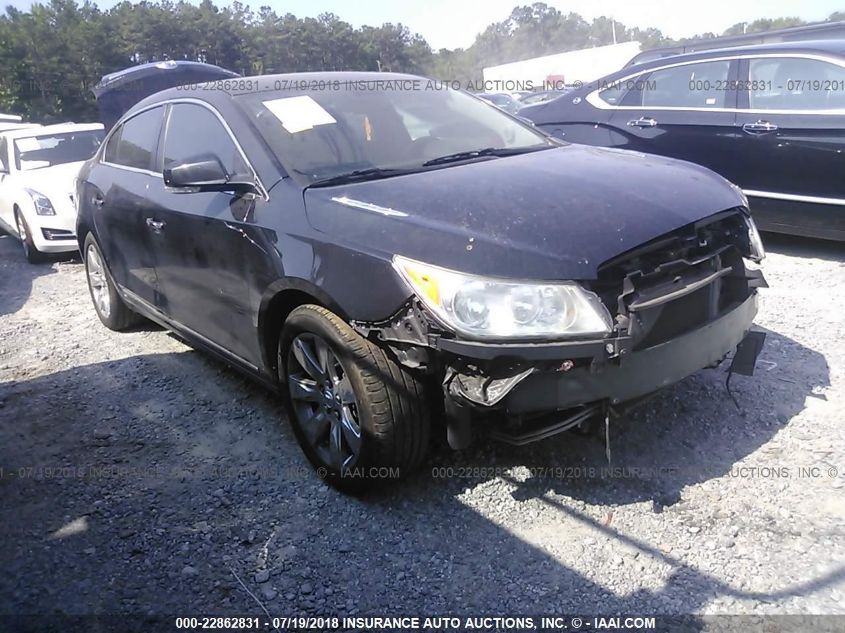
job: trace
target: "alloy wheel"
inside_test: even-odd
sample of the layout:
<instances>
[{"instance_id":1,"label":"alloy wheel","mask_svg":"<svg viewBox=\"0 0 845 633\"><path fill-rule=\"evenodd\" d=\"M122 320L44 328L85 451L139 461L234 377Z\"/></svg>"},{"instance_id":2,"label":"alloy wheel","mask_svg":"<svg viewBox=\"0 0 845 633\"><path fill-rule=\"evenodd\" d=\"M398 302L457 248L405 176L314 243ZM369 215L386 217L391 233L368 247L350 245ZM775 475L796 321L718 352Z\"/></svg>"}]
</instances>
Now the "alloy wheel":
<instances>
[{"instance_id":1,"label":"alloy wheel","mask_svg":"<svg viewBox=\"0 0 845 633\"><path fill-rule=\"evenodd\" d=\"M355 465L361 452L362 442L358 403L349 377L340 361L323 338L310 333L304 333L294 337L289 349L287 361L287 379L296 421L307 443L322 462L340 472Z\"/></svg>"},{"instance_id":2,"label":"alloy wheel","mask_svg":"<svg viewBox=\"0 0 845 633\"><path fill-rule=\"evenodd\" d=\"M86 266L89 284L94 302L97 309L103 317L108 318L110 314L110 299L108 283L104 267L99 253L95 246L91 243L86 252Z\"/></svg>"}]
</instances>

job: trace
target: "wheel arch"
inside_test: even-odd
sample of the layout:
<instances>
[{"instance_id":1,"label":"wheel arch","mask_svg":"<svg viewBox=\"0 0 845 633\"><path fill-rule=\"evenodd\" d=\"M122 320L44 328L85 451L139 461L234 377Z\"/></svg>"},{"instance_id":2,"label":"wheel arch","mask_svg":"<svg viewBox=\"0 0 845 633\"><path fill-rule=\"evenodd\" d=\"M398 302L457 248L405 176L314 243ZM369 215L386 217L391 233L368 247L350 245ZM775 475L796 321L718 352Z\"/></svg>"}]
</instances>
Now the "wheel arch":
<instances>
[{"instance_id":1,"label":"wheel arch","mask_svg":"<svg viewBox=\"0 0 845 633\"><path fill-rule=\"evenodd\" d=\"M302 279L290 278L277 281L270 285L263 295L258 313L258 330L261 340L261 350L265 367L274 377L278 375L277 348L283 324L290 312L301 305L316 304L330 310L348 322L348 317L345 312L326 292L312 283Z\"/></svg>"},{"instance_id":2,"label":"wheel arch","mask_svg":"<svg viewBox=\"0 0 845 633\"><path fill-rule=\"evenodd\" d=\"M87 235L92 234L96 240L96 237L92 227L89 226L87 222L82 217L78 217L76 229L77 237L77 243L80 254L84 259L84 246Z\"/></svg>"}]
</instances>

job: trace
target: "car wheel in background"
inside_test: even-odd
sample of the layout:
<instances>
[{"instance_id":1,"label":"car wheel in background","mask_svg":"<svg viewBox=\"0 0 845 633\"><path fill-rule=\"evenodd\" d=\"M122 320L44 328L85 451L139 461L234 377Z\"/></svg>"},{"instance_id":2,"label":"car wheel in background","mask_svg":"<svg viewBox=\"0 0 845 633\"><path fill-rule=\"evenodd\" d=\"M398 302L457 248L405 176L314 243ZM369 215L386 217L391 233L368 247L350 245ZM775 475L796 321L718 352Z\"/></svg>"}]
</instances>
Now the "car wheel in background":
<instances>
[{"instance_id":1,"label":"car wheel in background","mask_svg":"<svg viewBox=\"0 0 845 633\"><path fill-rule=\"evenodd\" d=\"M357 492L373 485L402 477L421 464L427 453L430 434L430 415L423 384L419 378L390 358L386 352L352 330L347 323L328 310L315 305L303 305L292 311L285 322L279 344L279 379L287 386L289 415L297 438L306 455L322 478L343 491Z\"/></svg>"},{"instance_id":2,"label":"car wheel in background","mask_svg":"<svg viewBox=\"0 0 845 633\"><path fill-rule=\"evenodd\" d=\"M45 255L37 250L33 242L31 233L27 223L19 209L15 209L15 219L18 232L18 236L20 240L26 260L30 263L34 264L43 262L45 259Z\"/></svg>"},{"instance_id":3,"label":"car wheel in background","mask_svg":"<svg viewBox=\"0 0 845 633\"><path fill-rule=\"evenodd\" d=\"M142 318L127 306L120 296L104 262L100 249L92 234L88 234L84 243L83 255L88 285L93 304L98 317L107 328L117 331L123 330L139 322Z\"/></svg>"}]
</instances>

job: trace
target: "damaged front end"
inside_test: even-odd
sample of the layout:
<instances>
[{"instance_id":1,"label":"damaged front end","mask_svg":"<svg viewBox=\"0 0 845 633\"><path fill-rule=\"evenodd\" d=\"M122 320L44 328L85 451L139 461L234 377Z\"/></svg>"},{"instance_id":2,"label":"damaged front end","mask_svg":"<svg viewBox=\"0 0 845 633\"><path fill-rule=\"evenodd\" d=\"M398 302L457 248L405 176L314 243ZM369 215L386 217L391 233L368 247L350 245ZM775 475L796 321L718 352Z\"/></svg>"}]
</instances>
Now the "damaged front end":
<instances>
[{"instance_id":1,"label":"damaged front end","mask_svg":"<svg viewBox=\"0 0 845 633\"><path fill-rule=\"evenodd\" d=\"M715 215L667 234L599 265L596 278L580 284L599 298L614 322L609 335L564 340L508 342L473 340L455 335L415 295L392 318L380 323L352 322L355 330L387 347L404 366L438 377L444 394L450 444L459 448L469 443L472 415L479 413L496 413L486 419L489 433L514 445L535 441L585 423L595 416L624 408L702 368L717 365L747 338L757 309L756 290L767 285L758 264L763 255L753 225L742 208ZM761 344L743 346L745 370L752 368Z\"/></svg>"}]
</instances>

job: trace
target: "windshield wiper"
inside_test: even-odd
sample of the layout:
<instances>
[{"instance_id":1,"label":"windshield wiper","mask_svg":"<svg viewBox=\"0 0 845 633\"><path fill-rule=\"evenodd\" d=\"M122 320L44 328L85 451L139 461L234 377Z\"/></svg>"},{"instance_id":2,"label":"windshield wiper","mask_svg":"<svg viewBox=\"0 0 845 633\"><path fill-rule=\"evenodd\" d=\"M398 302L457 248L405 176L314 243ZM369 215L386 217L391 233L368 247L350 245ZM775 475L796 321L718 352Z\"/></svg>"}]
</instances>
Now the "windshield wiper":
<instances>
[{"instance_id":1,"label":"windshield wiper","mask_svg":"<svg viewBox=\"0 0 845 633\"><path fill-rule=\"evenodd\" d=\"M425 167L468 160L480 157L502 157L509 156L536 151L553 147L551 144L542 144L523 147L511 148L497 148L491 147L475 150L454 153L432 159L422 164Z\"/></svg>"},{"instance_id":2,"label":"windshield wiper","mask_svg":"<svg viewBox=\"0 0 845 633\"><path fill-rule=\"evenodd\" d=\"M311 187L323 187L344 184L354 182L387 178L394 176L412 173L417 170L409 169L395 169L374 167L370 168L360 169L317 180L309 185Z\"/></svg>"}]
</instances>

